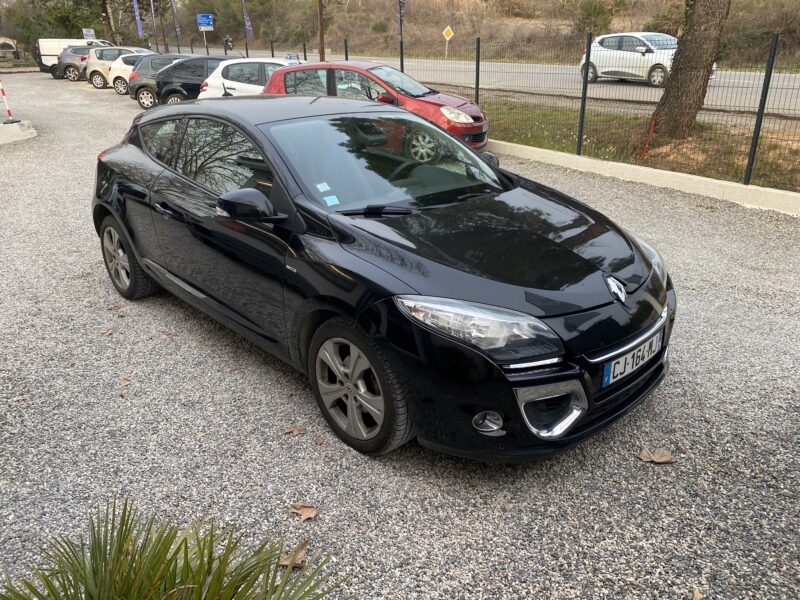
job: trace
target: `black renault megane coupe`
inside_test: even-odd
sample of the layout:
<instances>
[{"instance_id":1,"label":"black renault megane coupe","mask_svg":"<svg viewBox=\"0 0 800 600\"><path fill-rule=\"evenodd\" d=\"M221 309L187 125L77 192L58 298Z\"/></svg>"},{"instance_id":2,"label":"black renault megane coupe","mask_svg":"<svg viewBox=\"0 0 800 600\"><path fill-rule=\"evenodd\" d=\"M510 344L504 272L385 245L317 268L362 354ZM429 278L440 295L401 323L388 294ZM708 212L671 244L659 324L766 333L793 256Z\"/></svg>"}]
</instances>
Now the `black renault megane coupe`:
<instances>
[{"instance_id":1,"label":"black renault megane coupe","mask_svg":"<svg viewBox=\"0 0 800 600\"><path fill-rule=\"evenodd\" d=\"M573 445L620 418L660 384L668 370L668 348L677 301L664 261L653 248L588 206L553 189L501 169L494 155L479 155L436 126L399 108L356 100L283 96L210 100L161 107L137 116L122 143L99 154L92 213L110 280L123 297L133 300L165 288L308 375L322 414L338 437L361 453L385 454L415 437L422 445L456 455L503 461L524 460ZM425 140L435 156L422 164L409 151L409 140Z\"/></svg>"}]
</instances>

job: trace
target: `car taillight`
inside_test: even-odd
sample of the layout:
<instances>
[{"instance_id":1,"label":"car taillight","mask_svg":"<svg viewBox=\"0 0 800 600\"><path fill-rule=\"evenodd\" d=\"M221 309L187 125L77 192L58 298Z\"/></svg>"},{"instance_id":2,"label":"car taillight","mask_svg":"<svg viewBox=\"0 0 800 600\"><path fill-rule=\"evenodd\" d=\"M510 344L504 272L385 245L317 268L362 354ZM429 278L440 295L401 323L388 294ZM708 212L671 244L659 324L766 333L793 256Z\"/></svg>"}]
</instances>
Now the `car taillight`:
<instances>
[{"instance_id":1,"label":"car taillight","mask_svg":"<svg viewBox=\"0 0 800 600\"><path fill-rule=\"evenodd\" d=\"M97 155L97 160L99 161L108 153L109 149L108 148L103 150Z\"/></svg>"},{"instance_id":2,"label":"car taillight","mask_svg":"<svg viewBox=\"0 0 800 600\"><path fill-rule=\"evenodd\" d=\"M208 85L207 81L204 81L200 86L200 90L201 92L206 90L208 87Z\"/></svg>"},{"instance_id":3,"label":"car taillight","mask_svg":"<svg viewBox=\"0 0 800 600\"><path fill-rule=\"evenodd\" d=\"M87 55L83 55L81 56L80 57L80 61L83 62L87 60L88 56Z\"/></svg>"},{"instance_id":4,"label":"car taillight","mask_svg":"<svg viewBox=\"0 0 800 600\"><path fill-rule=\"evenodd\" d=\"M62 55L58 55L57 58L58 61L62 61L63 57Z\"/></svg>"},{"instance_id":5,"label":"car taillight","mask_svg":"<svg viewBox=\"0 0 800 600\"><path fill-rule=\"evenodd\" d=\"M130 74L129 78L129 82L139 76L139 72L135 71L134 71Z\"/></svg>"}]
</instances>

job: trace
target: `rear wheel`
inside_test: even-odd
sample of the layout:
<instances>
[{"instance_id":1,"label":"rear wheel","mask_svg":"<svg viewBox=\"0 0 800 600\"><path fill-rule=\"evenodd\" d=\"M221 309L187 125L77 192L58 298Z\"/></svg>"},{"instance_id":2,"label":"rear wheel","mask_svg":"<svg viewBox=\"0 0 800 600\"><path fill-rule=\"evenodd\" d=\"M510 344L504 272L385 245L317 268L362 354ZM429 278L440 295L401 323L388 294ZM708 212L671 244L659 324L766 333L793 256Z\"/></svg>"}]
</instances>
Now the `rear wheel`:
<instances>
[{"instance_id":1,"label":"rear wheel","mask_svg":"<svg viewBox=\"0 0 800 600\"><path fill-rule=\"evenodd\" d=\"M123 297L130 299L138 299L155 293L158 289L158 285L143 271L115 219L109 215L102 221L100 229L101 247L105 266L114 286Z\"/></svg>"},{"instance_id":2,"label":"rear wheel","mask_svg":"<svg viewBox=\"0 0 800 600\"><path fill-rule=\"evenodd\" d=\"M665 68L660 65L655 65L650 71L648 75L648 81L652 86L657 87L662 87L665 85L667 78L667 72Z\"/></svg>"},{"instance_id":3,"label":"rear wheel","mask_svg":"<svg viewBox=\"0 0 800 600\"><path fill-rule=\"evenodd\" d=\"M67 80L74 82L80 80L80 72L78 68L72 65L65 67L64 76Z\"/></svg>"},{"instance_id":4,"label":"rear wheel","mask_svg":"<svg viewBox=\"0 0 800 600\"><path fill-rule=\"evenodd\" d=\"M361 452L374 455L385 454L400 447L413 437L413 430L407 408L406 393L399 368L391 357L354 322L344 317L337 317L322 324L313 337L308 351L308 371L318 404L324 417L337 436L350 446Z\"/></svg>"},{"instance_id":5,"label":"rear wheel","mask_svg":"<svg viewBox=\"0 0 800 600\"><path fill-rule=\"evenodd\" d=\"M588 83L594 83L597 81L598 77L597 71L595 65L589 62L588 68L588 72L587 79ZM583 77L586 67L584 66L581 73Z\"/></svg>"},{"instance_id":6,"label":"rear wheel","mask_svg":"<svg viewBox=\"0 0 800 600\"><path fill-rule=\"evenodd\" d=\"M177 93L172 93L174 94L170 94L165 98L164 103L169 105L176 104L183 102L185 99L181 94Z\"/></svg>"},{"instance_id":7,"label":"rear wheel","mask_svg":"<svg viewBox=\"0 0 800 600\"><path fill-rule=\"evenodd\" d=\"M156 101L155 96L152 90L148 88L142 88L136 92L136 98L139 105L144 109L149 109L156 105Z\"/></svg>"},{"instance_id":8,"label":"rear wheel","mask_svg":"<svg viewBox=\"0 0 800 600\"><path fill-rule=\"evenodd\" d=\"M102 89L107 86L107 82L104 76L100 73L95 71L90 76L90 81L93 86L97 89Z\"/></svg>"},{"instance_id":9,"label":"rear wheel","mask_svg":"<svg viewBox=\"0 0 800 600\"><path fill-rule=\"evenodd\" d=\"M120 95L128 95L128 85L126 80L121 77L116 77L113 83L114 90Z\"/></svg>"}]
</instances>

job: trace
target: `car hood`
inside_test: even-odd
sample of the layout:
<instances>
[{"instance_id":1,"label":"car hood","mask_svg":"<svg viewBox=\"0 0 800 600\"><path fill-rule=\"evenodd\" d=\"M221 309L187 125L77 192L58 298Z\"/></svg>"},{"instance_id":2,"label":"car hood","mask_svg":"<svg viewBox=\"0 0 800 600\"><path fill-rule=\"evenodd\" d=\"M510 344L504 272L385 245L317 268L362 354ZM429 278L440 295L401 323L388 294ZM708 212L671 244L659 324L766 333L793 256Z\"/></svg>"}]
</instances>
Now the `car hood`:
<instances>
[{"instance_id":1,"label":"car hood","mask_svg":"<svg viewBox=\"0 0 800 600\"><path fill-rule=\"evenodd\" d=\"M614 302L605 279L611 274L623 283L628 293L637 289L648 277L651 267L638 248L618 226L596 211L549 188L533 185L448 206L395 217L377 219L349 218L334 213L329 217L345 249L381 267L424 295L443 296L502 306L540 316L553 316L580 311Z\"/></svg>"},{"instance_id":2,"label":"car hood","mask_svg":"<svg viewBox=\"0 0 800 600\"><path fill-rule=\"evenodd\" d=\"M482 112L477 105L465 98L452 94L437 92L438 93L422 97L418 99L437 106L448 106L457 108L471 116L482 116Z\"/></svg>"}]
</instances>

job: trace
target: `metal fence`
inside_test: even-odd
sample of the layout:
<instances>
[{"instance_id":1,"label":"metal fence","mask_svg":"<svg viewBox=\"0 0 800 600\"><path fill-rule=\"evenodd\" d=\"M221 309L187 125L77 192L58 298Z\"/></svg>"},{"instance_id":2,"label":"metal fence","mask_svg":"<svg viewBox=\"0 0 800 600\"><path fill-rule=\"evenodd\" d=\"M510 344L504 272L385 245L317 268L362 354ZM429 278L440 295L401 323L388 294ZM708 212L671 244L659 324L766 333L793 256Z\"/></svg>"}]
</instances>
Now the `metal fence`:
<instances>
[{"instance_id":1,"label":"metal fence","mask_svg":"<svg viewBox=\"0 0 800 600\"><path fill-rule=\"evenodd\" d=\"M439 90L453 92L478 101L489 119L491 138L611 160L796 191L800 191L800 71L777 35L763 37L762 65L743 68L720 64L711 76L704 101L691 134L683 139L670 139L652 127L655 108L663 92L663 80L669 76L668 53L625 34L588 39L581 36L550 36L526 43L475 40L406 45L403 56L381 57L383 61L403 69L411 76ZM367 48L356 49L336 43L337 57L372 56ZM580 65L588 46L591 66L584 72Z\"/></svg>"}]
</instances>

